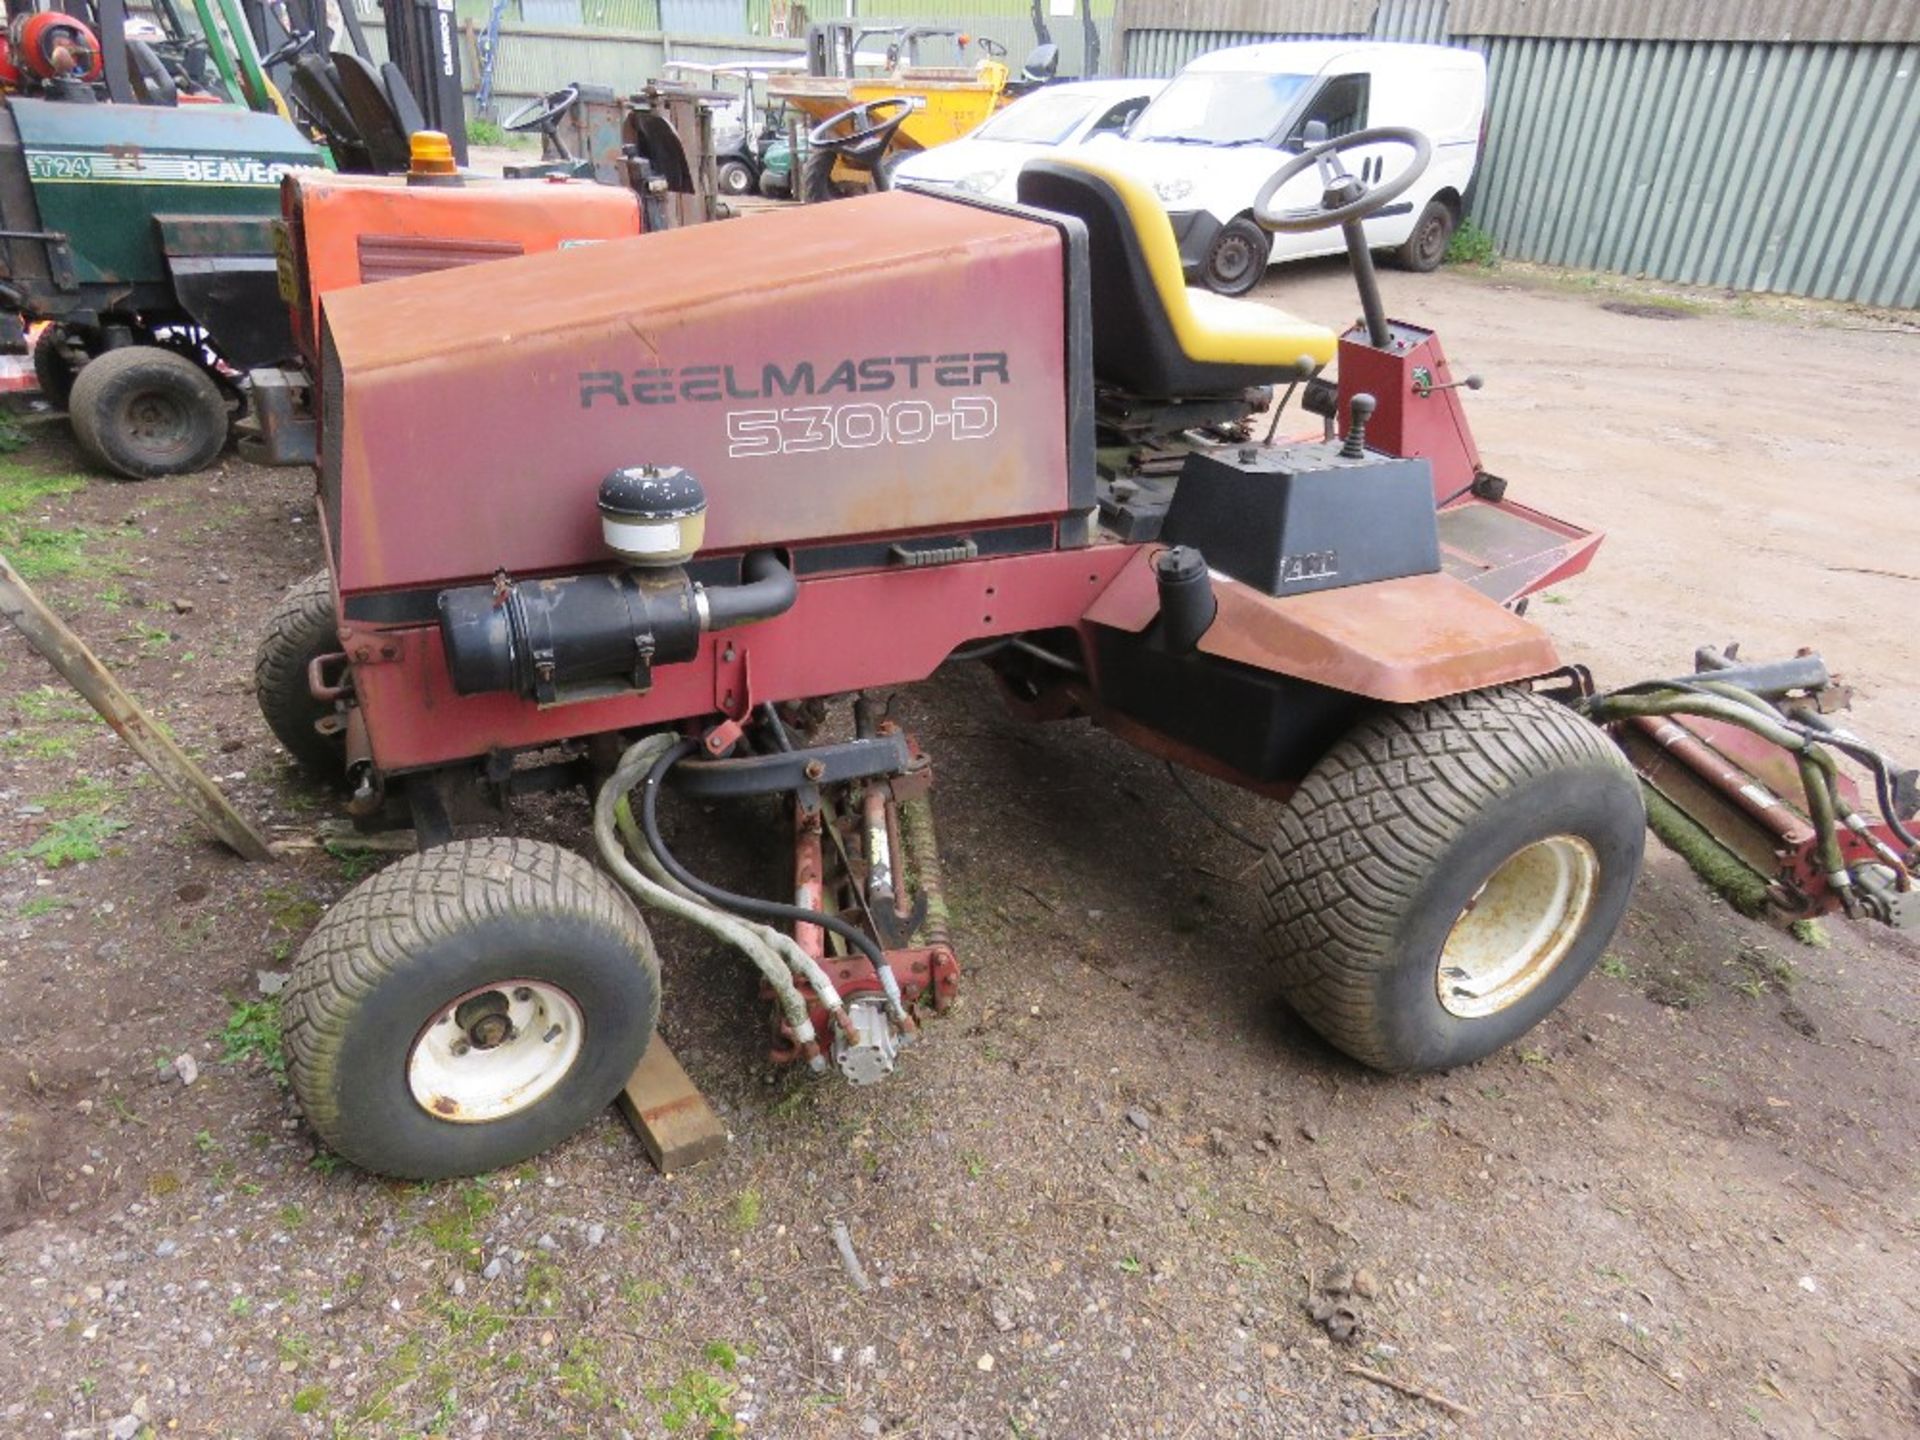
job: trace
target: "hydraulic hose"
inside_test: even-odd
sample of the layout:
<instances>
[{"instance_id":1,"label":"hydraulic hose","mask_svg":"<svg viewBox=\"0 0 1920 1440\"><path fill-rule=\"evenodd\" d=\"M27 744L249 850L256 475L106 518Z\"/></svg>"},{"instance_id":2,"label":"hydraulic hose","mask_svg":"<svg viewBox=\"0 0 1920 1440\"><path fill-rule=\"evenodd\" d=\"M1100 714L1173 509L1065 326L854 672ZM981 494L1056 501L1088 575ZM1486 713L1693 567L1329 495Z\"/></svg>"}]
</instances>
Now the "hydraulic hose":
<instances>
[{"instance_id":1,"label":"hydraulic hose","mask_svg":"<svg viewBox=\"0 0 1920 1440\"><path fill-rule=\"evenodd\" d=\"M659 754L642 781L642 801L639 819L646 844L675 882L709 904L741 916L770 921L813 924L841 936L869 960L885 995L890 1013L901 1028L903 1041L917 1029L904 1002L897 979L879 946L863 932L837 917L795 905L769 901L725 890L697 878L678 861L665 844L658 826L658 798L667 772L701 747L699 740L686 737Z\"/></svg>"},{"instance_id":2,"label":"hydraulic hose","mask_svg":"<svg viewBox=\"0 0 1920 1440\"><path fill-rule=\"evenodd\" d=\"M1903 824L1895 802L1891 762L1879 751L1858 738L1829 726L1814 726L1774 709L1779 724L1803 741L1835 748L1869 769L1875 777L1876 798L1885 823L1901 841L1916 853L1920 853L1920 839ZM1672 691L1696 694L1710 694L1703 684L1684 680L1638 682L1593 698L1588 703L1589 714L1617 698ZM1774 739L1782 747L1796 752L1801 746ZM1739 687L1728 687L1730 693Z\"/></svg>"},{"instance_id":3,"label":"hydraulic hose","mask_svg":"<svg viewBox=\"0 0 1920 1440\"><path fill-rule=\"evenodd\" d=\"M835 1026L844 1033L851 1033L844 1002L834 983L815 959L790 935L774 927L729 916L750 930L785 961L789 969L812 986ZM627 796L623 794L616 805L614 818L622 838L641 867L655 883L681 894L688 902L706 906L705 902L673 880L645 840L633 816ZM654 757L650 754L646 759L649 766Z\"/></svg>"},{"instance_id":4,"label":"hydraulic hose","mask_svg":"<svg viewBox=\"0 0 1920 1440\"><path fill-rule=\"evenodd\" d=\"M1771 707L1751 695L1737 699L1697 684L1680 686L1634 687L1594 698L1587 707L1590 718L1600 721L1620 716L1689 714L1722 721L1750 731L1794 754L1798 762L1810 819L1815 828L1818 860L1848 913L1853 914L1856 905L1851 877L1840 848L1833 785L1835 766L1832 757L1770 713Z\"/></svg>"},{"instance_id":5,"label":"hydraulic hose","mask_svg":"<svg viewBox=\"0 0 1920 1440\"><path fill-rule=\"evenodd\" d=\"M743 953L760 970L774 992L794 1036L808 1056L810 1068L821 1073L827 1066L805 1004L784 964L760 932L764 927L754 926L644 874L629 861L616 835L617 811L625 807L627 795L654 763L660 750L673 745L670 735L644 738L627 750L615 772L599 790L594 807L594 834L602 858L616 877L646 903L686 920ZM840 1002L830 983L820 994L833 997L833 1009Z\"/></svg>"}]
</instances>

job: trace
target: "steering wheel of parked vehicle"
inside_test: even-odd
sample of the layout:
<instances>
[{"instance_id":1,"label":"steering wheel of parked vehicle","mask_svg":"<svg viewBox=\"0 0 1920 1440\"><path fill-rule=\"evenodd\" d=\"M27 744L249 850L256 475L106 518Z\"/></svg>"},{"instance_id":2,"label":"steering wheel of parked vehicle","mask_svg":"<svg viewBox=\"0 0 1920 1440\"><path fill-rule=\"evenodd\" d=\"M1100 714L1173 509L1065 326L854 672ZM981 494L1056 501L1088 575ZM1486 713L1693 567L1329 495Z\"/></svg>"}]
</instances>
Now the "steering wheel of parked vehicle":
<instances>
[{"instance_id":1,"label":"steering wheel of parked vehicle","mask_svg":"<svg viewBox=\"0 0 1920 1440\"><path fill-rule=\"evenodd\" d=\"M502 122L503 130L519 132L543 130L566 114L578 98L579 90L578 85L570 85L529 102Z\"/></svg>"},{"instance_id":2,"label":"steering wheel of parked vehicle","mask_svg":"<svg viewBox=\"0 0 1920 1440\"><path fill-rule=\"evenodd\" d=\"M895 133L913 111L914 103L910 98L897 96L871 100L829 117L810 131L809 142L812 146L829 150L863 168L870 168L889 145ZM897 113L883 117L882 112L895 108Z\"/></svg>"},{"instance_id":3,"label":"steering wheel of parked vehicle","mask_svg":"<svg viewBox=\"0 0 1920 1440\"><path fill-rule=\"evenodd\" d=\"M1302 233L1343 225L1375 213L1405 193L1426 169L1432 154L1431 143L1423 133L1406 127L1379 127L1359 131L1311 145L1282 165L1262 186L1252 205L1252 217L1261 227L1272 233ZM1345 170L1337 156L1371 144L1395 143L1412 150L1412 159L1391 180L1369 187ZM1317 206L1281 211L1269 209L1276 194L1298 175L1317 165L1326 187L1322 202ZM1353 186L1359 189L1354 198L1342 200L1341 196Z\"/></svg>"}]
</instances>

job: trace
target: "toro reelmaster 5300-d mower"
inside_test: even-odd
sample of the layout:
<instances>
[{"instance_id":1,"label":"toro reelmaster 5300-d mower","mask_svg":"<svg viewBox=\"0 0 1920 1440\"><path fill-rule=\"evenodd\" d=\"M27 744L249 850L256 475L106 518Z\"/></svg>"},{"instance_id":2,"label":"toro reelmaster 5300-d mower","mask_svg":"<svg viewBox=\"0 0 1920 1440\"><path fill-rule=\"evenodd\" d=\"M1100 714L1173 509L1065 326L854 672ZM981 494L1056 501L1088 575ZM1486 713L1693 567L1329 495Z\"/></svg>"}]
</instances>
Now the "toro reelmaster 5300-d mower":
<instances>
[{"instance_id":1,"label":"toro reelmaster 5300-d mower","mask_svg":"<svg viewBox=\"0 0 1920 1440\"><path fill-rule=\"evenodd\" d=\"M757 965L772 1004L774 1056L870 1084L958 989L929 808L932 765L910 737L856 698L850 738L825 739L826 698L915 681L957 658L991 665L1013 703L1035 718L1086 716L1154 754L1280 799L1275 836L1257 878L1263 928L1293 1005L1336 1046L1395 1071L1459 1065L1511 1042L1561 1002L1594 964L1622 916L1644 844L1641 790L1623 753L1576 706L1591 700L1517 602L1585 567L1598 537L1517 505L1481 466L1436 336L1384 317L1358 221L1410 183L1428 148L1413 132L1373 130L1312 146L1277 172L1258 208L1270 228L1346 226L1366 319L1343 337L1265 306L1186 290L1169 224L1148 193L1087 161L1029 165L1017 207L903 190L741 224L659 234L325 295L322 306L320 505L330 570L274 617L259 670L267 716L299 755L338 766L364 824L412 821L424 849L362 882L323 919L301 952L285 1003L288 1073L308 1120L328 1145L365 1168L419 1178L487 1170L553 1145L611 1102L649 1044L660 1003L659 964L635 900L705 927ZM776 901L726 892L694 875L663 843L659 812L677 797L790 796L792 884ZM593 832L602 864L526 838L454 838L454 826L503 821L511 796L581 780L597 785ZM1308 441L1257 440L1251 423L1283 385L1326 422ZM1401 178L1370 190L1339 166L1341 152L1382 140L1413 152ZM1319 208L1272 213L1278 186L1316 164L1326 179ZM784 258L777 290L742 292L737 279L772 247ZM1312 378L1338 354L1338 386Z\"/></svg>"}]
</instances>

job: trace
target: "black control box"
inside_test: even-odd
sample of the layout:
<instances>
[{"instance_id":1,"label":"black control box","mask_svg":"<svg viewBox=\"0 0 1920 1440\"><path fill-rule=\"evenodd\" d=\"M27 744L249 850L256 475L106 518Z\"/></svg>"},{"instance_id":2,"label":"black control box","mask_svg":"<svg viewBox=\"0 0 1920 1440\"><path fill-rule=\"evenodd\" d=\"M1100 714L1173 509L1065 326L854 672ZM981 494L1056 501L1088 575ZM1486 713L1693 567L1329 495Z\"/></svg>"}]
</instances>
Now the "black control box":
<instances>
[{"instance_id":1,"label":"black control box","mask_svg":"<svg viewBox=\"0 0 1920 1440\"><path fill-rule=\"evenodd\" d=\"M1245 445L1192 453L1185 460L1158 538L1166 544L1197 547L1211 569L1277 597L1440 571L1436 510L1429 462L1366 453L1351 459L1341 455L1338 443L1299 443L1279 446Z\"/></svg>"}]
</instances>

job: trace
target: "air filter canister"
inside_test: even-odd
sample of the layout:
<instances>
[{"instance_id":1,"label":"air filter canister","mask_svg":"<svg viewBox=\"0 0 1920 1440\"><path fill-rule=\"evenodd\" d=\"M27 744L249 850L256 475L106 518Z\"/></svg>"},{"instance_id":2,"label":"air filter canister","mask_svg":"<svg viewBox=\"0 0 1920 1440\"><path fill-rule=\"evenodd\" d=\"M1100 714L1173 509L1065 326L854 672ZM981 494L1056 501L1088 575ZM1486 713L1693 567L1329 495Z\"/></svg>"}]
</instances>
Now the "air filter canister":
<instances>
[{"instance_id":1,"label":"air filter canister","mask_svg":"<svg viewBox=\"0 0 1920 1440\"><path fill-rule=\"evenodd\" d=\"M681 467L644 465L620 468L607 475L599 487L598 502L605 542L614 553L636 566L669 566L685 563L703 544L706 504L704 490L697 478Z\"/></svg>"}]
</instances>

